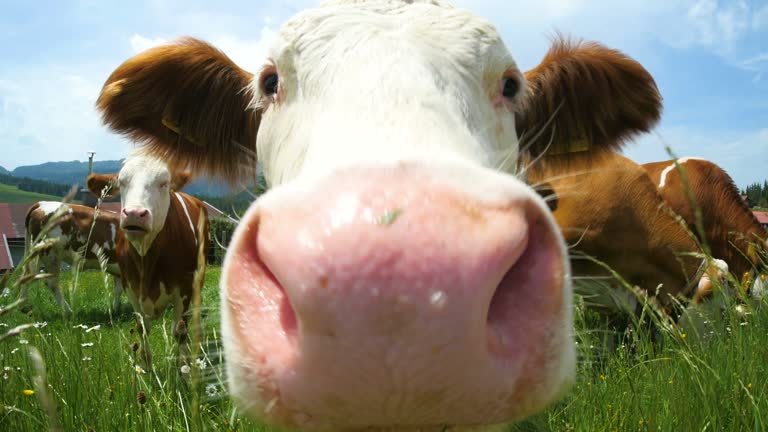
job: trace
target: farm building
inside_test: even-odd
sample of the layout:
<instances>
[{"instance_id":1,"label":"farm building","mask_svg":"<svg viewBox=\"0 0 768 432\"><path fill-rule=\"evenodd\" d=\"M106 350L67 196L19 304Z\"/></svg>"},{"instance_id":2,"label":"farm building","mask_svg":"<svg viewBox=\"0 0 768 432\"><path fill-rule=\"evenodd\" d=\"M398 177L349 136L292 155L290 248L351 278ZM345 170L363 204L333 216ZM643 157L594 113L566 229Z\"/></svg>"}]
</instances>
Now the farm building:
<instances>
[{"instance_id":1,"label":"farm building","mask_svg":"<svg viewBox=\"0 0 768 432\"><path fill-rule=\"evenodd\" d=\"M0 274L12 269L19 263L23 256L25 248L25 220L27 211L33 203L0 203ZM207 208L209 217L212 221L219 220L225 223L235 221L226 214L208 203L204 202ZM217 241L213 241L209 253L210 262L217 261L222 255ZM120 212L120 202L105 202L100 206L104 210Z\"/></svg>"},{"instance_id":2,"label":"farm building","mask_svg":"<svg viewBox=\"0 0 768 432\"><path fill-rule=\"evenodd\" d=\"M760 224L767 230L768 230L768 212L764 211L753 211L753 213L757 219Z\"/></svg>"}]
</instances>

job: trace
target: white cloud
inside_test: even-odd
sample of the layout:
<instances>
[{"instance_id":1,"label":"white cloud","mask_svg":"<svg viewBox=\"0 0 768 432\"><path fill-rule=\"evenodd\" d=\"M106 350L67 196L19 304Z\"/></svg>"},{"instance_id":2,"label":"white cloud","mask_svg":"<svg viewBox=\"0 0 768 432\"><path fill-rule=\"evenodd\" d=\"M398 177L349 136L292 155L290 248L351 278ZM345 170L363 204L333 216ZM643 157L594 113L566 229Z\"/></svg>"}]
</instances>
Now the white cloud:
<instances>
[{"instance_id":1,"label":"white cloud","mask_svg":"<svg viewBox=\"0 0 768 432\"><path fill-rule=\"evenodd\" d=\"M160 37L152 39L143 36L138 34L134 34L130 39L130 43L133 53L138 53L146 50L155 46L161 45L168 42L168 39Z\"/></svg>"}]
</instances>

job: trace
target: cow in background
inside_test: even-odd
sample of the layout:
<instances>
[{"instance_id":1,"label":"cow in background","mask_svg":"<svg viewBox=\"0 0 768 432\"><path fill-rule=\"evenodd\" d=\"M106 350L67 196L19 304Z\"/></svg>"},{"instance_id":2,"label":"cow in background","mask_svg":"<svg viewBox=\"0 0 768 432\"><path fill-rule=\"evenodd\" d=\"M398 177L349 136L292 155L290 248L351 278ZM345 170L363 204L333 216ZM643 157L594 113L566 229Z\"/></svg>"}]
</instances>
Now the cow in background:
<instances>
[{"instance_id":1,"label":"cow in background","mask_svg":"<svg viewBox=\"0 0 768 432\"><path fill-rule=\"evenodd\" d=\"M116 313L119 308L122 285L119 267L116 260L116 246L119 229L119 216L114 212L96 209L86 206L60 202L42 201L32 205L28 211L25 220L27 254L36 245L45 240L51 241L51 245L45 249L28 264L27 271L32 274L38 274L41 264L52 277L45 279L45 283L52 292L66 315L72 314L71 307L64 298L59 283L59 276L62 261L76 268L102 270L111 275L114 283L112 313ZM22 288L21 295L26 298L29 285L25 284Z\"/></svg>"},{"instance_id":2,"label":"cow in background","mask_svg":"<svg viewBox=\"0 0 768 432\"><path fill-rule=\"evenodd\" d=\"M105 188L110 188L106 193L113 196L119 194L121 199L120 230L118 234L115 253L128 297L138 317L141 340L137 354L141 365L150 369L152 360L149 338L152 321L159 316L170 306L174 306L173 333L178 343L182 362L188 361L187 329L189 321L190 304L201 292L209 243L209 224L206 207L199 199L178 191L192 178L189 172L172 170L162 161L134 151L125 161L120 171L115 174L91 174L87 180L87 186L94 194L101 195Z\"/></svg>"},{"instance_id":3,"label":"cow in background","mask_svg":"<svg viewBox=\"0 0 768 432\"><path fill-rule=\"evenodd\" d=\"M746 276L752 280L756 280L755 275L765 267L763 260L768 249L768 234L742 199L738 190L730 176L719 166L709 161L696 158L682 158L675 160L649 163L641 165L648 173L668 207L685 221L688 228L696 237L701 245L712 257L721 259L727 263L730 270L735 276L734 280L739 281ZM700 214L700 226L696 221Z\"/></svg>"}]
</instances>

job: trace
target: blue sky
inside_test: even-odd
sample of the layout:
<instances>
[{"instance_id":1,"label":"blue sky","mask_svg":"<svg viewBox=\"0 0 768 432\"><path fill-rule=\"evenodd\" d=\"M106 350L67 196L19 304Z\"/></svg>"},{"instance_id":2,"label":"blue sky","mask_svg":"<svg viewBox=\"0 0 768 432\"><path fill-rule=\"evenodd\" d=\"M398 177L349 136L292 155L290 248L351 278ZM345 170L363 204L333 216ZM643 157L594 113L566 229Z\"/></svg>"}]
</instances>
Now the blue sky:
<instances>
[{"instance_id":1,"label":"blue sky","mask_svg":"<svg viewBox=\"0 0 768 432\"><path fill-rule=\"evenodd\" d=\"M668 159L663 146L667 142L679 156L699 156L719 162L735 179L739 187L768 177L768 1L717 0L459 0L454 2L492 20L523 70L533 68L547 50L548 38L556 31L581 38L597 40L623 51L640 61L655 77L665 100L664 118L657 129L628 146L625 154L639 162ZM139 0L129 2L98 0L66 1L42 1L0 0L0 119L0 165L7 169L54 160L84 159L87 150L96 150L98 160L123 158L132 146L127 141L106 131L92 106L108 74L126 58L157 43L187 34L205 39L219 46L244 68L254 70L262 63L264 51L279 25L294 13L317 3L309 0L239 1Z\"/></svg>"}]
</instances>

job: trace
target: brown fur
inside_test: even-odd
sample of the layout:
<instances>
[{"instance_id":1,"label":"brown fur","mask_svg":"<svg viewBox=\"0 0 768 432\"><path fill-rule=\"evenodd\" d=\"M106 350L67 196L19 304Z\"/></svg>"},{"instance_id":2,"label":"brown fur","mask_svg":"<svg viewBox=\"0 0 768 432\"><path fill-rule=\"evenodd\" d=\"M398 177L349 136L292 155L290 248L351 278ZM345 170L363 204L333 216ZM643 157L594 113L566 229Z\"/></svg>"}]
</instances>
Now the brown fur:
<instances>
[{"instance_id":1,"label":"brown fur","mask_svg":"<svg viewBox=\"0 0 768 432\"><path fill-rule=\"evenodd\" d=\"M171 44L155 47L132 57L115 70L107 80L96 103L97 108L102 112L103 121L114 130L146 144L150 153L181 166L189 166L196 171L207 171L233 181L255 172L256 162L255 151L256 133L261 113L250 109L251 96L248 86L253 78L252 74L241 69L219 50L204 42L193 38L183 38Z\"/></svg>"},{"instance_id":2,"label":"brown fur","mask_svg":"<svg viewBox=\"0 0 768 432\"><path fill-rule=\"evenodd\" d=\"M531 183L547 182L556 195L558 204L553 214L571 250L572 272L576 278L611 276L604 268L578 255L585 254L605 263L629 283L653 294L659 284L663 284L658 300L663 306L670 306L672 297L680 295L688 297L692 294L693 284L691 280L696 275L701 259L683 255L700 251L697 245L677 220L660 206L662 199L648 175L639 165L618 154L604 154L598 158L586 152L544 157L528 171Z\"/></svg>"},{"instance_id":3,"label":"brown fur","mask_svg":"<svg viewBox=\"0 0 768 432\"><path fill-rule=\"evenodd\" d=\"M548 150L550 154L567 152L571 143L586 140L592 150L616 150L633 134L649 131L657 122L661 113L661 97L653 78L640 64L618 51L607 48L595 42L575 42L558 35L552 46L539 65L525 73L527 84L527 93L516 119L518 134L524 137L520 144L535 156Z\"/></svg>"},{"instance_id":4,"label":"brown fur","mask_svg":"<svg viewBox=\"0 0 768 432\"><path fill-rule=\"evenodd\" d=\"M678 169L672 169L667 174L664 187L659 188L659 192L669 207L684 219L690 230L697 235L699 241L712 257L724 260L739 280L743 274L750 271L759 264L758 250L764 250L767 234L741 198L738 190L729 175L720 167L709 161L690 159L681 165L687 177L688 190L692 193L693 203L689 201L683 179ZM641 165L648 173L655 185L659 185L661 174L663 170L674 163L672 160ZM704 232L702 237L697 227L695 210L697 205L701 212L701 221Z\"/></svg>"}]
</instances>

